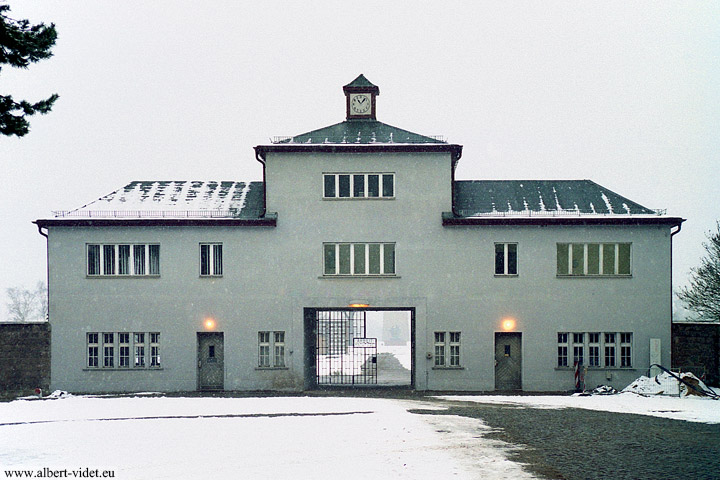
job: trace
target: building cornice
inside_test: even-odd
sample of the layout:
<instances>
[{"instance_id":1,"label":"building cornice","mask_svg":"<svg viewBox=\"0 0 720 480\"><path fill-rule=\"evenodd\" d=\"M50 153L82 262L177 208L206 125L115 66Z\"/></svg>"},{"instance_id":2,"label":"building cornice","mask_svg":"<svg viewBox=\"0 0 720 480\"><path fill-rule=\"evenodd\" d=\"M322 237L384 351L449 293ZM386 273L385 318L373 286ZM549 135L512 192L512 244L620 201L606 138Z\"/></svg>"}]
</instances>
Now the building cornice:
<instances>
[{"instance_id":1,"label":"building cornice","mask_svg":"<svg viewBox=\"0 0 720 480\"><path fill-rule=\"evenodd\" d=\"M636 217L630 216L626 217L612 216L581 216L571 217L555 216L521 217L499 216L473 217L458 217L450 212L444 212L442 216L442 226L495 226L499 225L526 226L540 226L593 225L610 226L614 225L629 226L654 225L662 225L670 227L681 225L686 219L678 217Z\"/></svg>"},{"instance_id":2,"label":"building cornice","mask_svg":"<svg viewBox=\"0 0 720 480\"><path fill-rule=\"evenodd\" d=\"M152 226L177 227L195 226L208 227L220 226L243 227L275 227L277 224L277 215L267 215L262 218L245 219L235 218L153 218L135 219L123 218L113 219L109 218L87 219L39 219L34 222L39 228L58 227L129 227Z\"/></svg>"}]
</instances>

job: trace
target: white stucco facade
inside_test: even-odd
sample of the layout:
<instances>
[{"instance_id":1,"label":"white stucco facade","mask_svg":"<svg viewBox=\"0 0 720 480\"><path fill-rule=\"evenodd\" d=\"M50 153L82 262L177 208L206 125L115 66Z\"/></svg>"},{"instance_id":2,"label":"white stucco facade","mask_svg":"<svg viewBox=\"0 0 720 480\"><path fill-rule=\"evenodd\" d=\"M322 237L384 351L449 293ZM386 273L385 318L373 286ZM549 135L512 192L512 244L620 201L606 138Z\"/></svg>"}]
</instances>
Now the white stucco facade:
<instances>
[{"instance_id":1,"label":"white stucco facade","mask_svg":"<svg viewBox=\"0 0 720 480\"><path fill-rule=\"evenodd\" d=\"M412 387L419 390L491 391L496 389L496 334L507 331L502 321L513 319L509 331L519 337L520 389L528 391L555 391L573 389L573 341L568 339L568 366L558 364L559 333L583 333L583 366L590 363L590 333L612 333L616 366L604 366L605 341L598 341L600 365L588 365L586 384L622 387L649 369L651 339L660 339L662 364L670 365L672 234L683 220L643 215L556 215L542 211L529 222L525 216L477 216L453 223L442 219L454 210L453 171L461 147L441 143L386 146L371 143L352 146L278 144L257 147L264 166L264 204L255 221L229 223L227 218L207 219L88 217L47 219L36 222L48 236L49 315L52 331L51 388L77 392L197 390L199 382L198 334L210 331L222 334L224 390L301 390L316 387L308 313L316 309L348 309L348 304L360 302L372 310L401 309L412 312ZM630 275L558 275L558 244L631 244ZM329 243L394 243L394 275L325 275L323 245ZM89 275L88 245L159 245L159 275ZM324 198L323 174L350 173L393 173L394 191L391 198ZM264 368L258 365L258 331L284 332L284 367ZM120 333L145 332L146 365L120 365ZM459 332L459 366L435 366L435 332ZM201 243L222 244L222 276L202 276L200 270ZM495 244L517 244L517 275L496 275ZM103 366L103 332L112 332L112 367ZM631 333L629 365L621 366L620 333ZM88 333L99 333L97 366L88 357ZM150 366L150 334L156 332L161 361Z\"/></svg>"}]
</instances>

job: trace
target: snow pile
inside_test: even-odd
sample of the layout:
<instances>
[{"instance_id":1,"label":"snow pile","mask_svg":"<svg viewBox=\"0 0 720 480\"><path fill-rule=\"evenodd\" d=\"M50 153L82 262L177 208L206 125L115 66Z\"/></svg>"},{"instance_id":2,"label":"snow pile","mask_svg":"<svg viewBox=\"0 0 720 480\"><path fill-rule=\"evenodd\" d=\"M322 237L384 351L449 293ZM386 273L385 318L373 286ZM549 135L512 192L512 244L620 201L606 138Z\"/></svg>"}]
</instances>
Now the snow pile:
<instances>
[{"instance_id":1,"label":"snow pile","mask_svg":"<svg viewBox=\"0 0 720 480\"><path fill-rule=\"evenodd\" d=\"M691 373L683 373L677 374L683 381L688 383L698 389L695 390L680 382L674 376L666 372L664 372L651 378L644 376L640 377L621 391L625 393L633 393L641 395L665 395L676 396L699 395L698 390L708 391L708 387L699 379Z\"/></svg>"},{"instance_id":2,"label":"snow pile","mask_svg":"<svg viewBox=\"0 0 720 480\"><path fill-rule=\"evenodd\" d=\"M611 395L619 393L616 389L610 386L606 385L601 385L592 390L591 394L594 395Z\"/></svg>"}]
</instances>

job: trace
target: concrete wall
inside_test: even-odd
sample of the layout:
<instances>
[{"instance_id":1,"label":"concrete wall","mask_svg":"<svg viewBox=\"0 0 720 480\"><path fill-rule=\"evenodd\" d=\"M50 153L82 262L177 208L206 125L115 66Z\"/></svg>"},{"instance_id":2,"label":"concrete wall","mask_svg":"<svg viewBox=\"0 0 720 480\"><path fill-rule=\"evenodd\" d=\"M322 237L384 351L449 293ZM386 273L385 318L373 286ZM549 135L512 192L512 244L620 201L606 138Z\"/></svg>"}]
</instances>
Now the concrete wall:
<instances>
[{"instance_id":1,"label":"concrete wall","mask_svg":"<svg viewBox=\"0 0 720 480\"><path fill-rule=\"evenodd\" d=\"M0 323L0 396L14 396L34 393L35 388L40 388L47 393L50 381L50 327L48 323Z\"/></svg>"},{"instance_id":2,"label":"concrete wall","mask_svg":"<svg viewBox=\"0 0 720 480\"><path fill-rule=\"evenodd\" d=\"M668 227L442 227L441 213L450 210L450 154L360 155L269 154L267 161L268 212L278 212L278 227L167 227L49 228L50 320L53 326L53 387L76 391L192 390L196 388L196 335L207 316L217 320L215 330L225 332L225 389L303 389L304 308L340 308L358 300L377 308L415 309L415 387L422 390L494 390L494 335L504 317L516 318L516 331L522 332L524 390L567 390L573 387L572 370L557 368L557 332L634 332L634 368L589 371L588 383L623 387L649 368L649 339L661 339L663 364L670 361L670 237ZM85 332L156 331L161 333L162 370L93 370L85 368ZM556 242L632 242L634 274L629 278L561 278L556 276ZM396 277L384 278L331 278L322 276L322 242L396 242ZM161 243L161 274L159 278L88 278L85 274L86 243ZM322 172L396 172L396 198L387 200L327 200L322 198ZM287 370L257 370L257 332L261 330L285 330ZM426 354L433 351L434 331L462 331L462 369L434 369ZM223 242L225 274L220 278L199 278L199 242ZM494 242L518 242L519 276L506 278L494 276Z\"/></svg>"},{"instance_id":3,"label":"concrete wall","mask_svg":"<svg viewBox=\"0 0 720 480\"><path fill-rule=\"evenodd\" d=\"M706 383L712 386L720 386L720 324L714 323L673 323L672 328L672 368L684 371L688 371L700 376L704 374Z\"/></svg>"}]
</instances>

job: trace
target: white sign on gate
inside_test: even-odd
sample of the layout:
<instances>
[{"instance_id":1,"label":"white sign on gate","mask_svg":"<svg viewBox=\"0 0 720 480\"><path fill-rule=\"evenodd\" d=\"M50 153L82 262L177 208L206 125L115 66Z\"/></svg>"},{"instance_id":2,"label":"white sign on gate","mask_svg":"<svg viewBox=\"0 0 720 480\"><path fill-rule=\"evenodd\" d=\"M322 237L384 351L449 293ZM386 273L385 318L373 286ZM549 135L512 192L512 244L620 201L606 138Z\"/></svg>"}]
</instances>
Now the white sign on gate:
<instances>
[{"instance_id":1,"label":"white sign on gate","mask_svg":"<svg viewBox=\"0 0 720 480\"><path fill-rule=\"evenodd\" d=\"M377 338L357 338L357 337L353 339L353 348L376 348L377 344Z\"/></svg>"}]
</instances>

